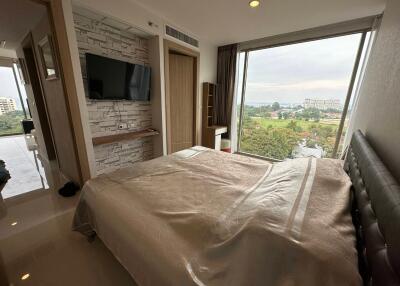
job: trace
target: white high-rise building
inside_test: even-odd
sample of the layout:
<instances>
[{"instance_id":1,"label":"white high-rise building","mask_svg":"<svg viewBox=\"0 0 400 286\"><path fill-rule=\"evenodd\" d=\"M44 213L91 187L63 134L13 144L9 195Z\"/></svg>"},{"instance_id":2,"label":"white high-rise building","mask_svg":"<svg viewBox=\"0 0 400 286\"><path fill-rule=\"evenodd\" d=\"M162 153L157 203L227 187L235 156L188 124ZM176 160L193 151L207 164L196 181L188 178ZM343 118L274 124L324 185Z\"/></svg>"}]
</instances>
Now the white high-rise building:
<instances>
[{"instance_id":1,"label":"white high-rise building","mask_svg":"<svg viewBox=\"0 0 400 286\"><path fill-rule=\"evenodd\" d=\"M13 99L12 98L0 97L0 115L16 110L16 101Z\"/></svg>"},{"instance_id":2,"label":"white high-rise building","mask_svg":"<svg viewBox=\"0 0 400 286\"><path fill-rule=\"evenodd\" d=\"M333 109L340 110L342 109L342 107L340 103L340 100L336 99L320 100L322 99L305 99L303 104L304 108L315 108L321 110Z\"/></svg>"}]
</instances>

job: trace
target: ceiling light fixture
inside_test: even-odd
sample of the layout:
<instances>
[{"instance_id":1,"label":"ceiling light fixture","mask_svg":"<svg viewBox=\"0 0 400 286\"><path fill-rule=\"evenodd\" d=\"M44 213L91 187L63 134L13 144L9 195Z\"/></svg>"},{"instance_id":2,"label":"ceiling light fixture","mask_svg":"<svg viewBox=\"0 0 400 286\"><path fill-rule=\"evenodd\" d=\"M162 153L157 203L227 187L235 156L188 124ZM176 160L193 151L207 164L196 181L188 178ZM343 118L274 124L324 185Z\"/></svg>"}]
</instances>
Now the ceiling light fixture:
<instances>
[{"instance_id":1,"label":"ceiling light fixture","mask_svg":"<svg viewBox=\"0 0 400 286\"><path fill-rule=\"evenodd\" d=\"M12 226L14 226L18 224L18 222L14 221L16 222L12 222L11 225Z\"/></svg>"},{"instance_id":2,"label":"ceiling light fixture","mask_svg":"<svg viewBox=\"0 0 400 286\"><path fill-rule=\"evenodd\" d=\"M29 275L31 274L28 273L24 274L22 277L21 275L21 280L25 280L29 278L31 276Z\"/></svg>"},{"instance_id":3,"label":"ceiling light fixture","mask_svg":"<svg viewBox=\"0 0 400 286\"><path fill-rule=\"evenodd\" d=\"M252 8L255 8L259 6L260 5L260 1L256 0L253 0L249 2L249 6Z\"/></svg>"}]
</instances>

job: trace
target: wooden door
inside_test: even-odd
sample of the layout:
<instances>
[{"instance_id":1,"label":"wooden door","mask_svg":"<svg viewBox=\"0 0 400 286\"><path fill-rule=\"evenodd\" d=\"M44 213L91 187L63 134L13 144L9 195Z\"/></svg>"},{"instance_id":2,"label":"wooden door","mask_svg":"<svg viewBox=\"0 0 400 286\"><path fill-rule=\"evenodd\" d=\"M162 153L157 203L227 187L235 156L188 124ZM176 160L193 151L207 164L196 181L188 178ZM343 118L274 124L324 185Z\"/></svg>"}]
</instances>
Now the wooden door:
<instances>
[{"instance_id":1,"label":"wooden door","mask_svg":"<svg viewBox=\"0 0 400 286\"><path fill-rule=\"evenodd\" d=\"M172 153L194 146L194 57L170 53L169 56L169 93L170 125L170 131L171 153Z\"/></svg>"}]
</instances>

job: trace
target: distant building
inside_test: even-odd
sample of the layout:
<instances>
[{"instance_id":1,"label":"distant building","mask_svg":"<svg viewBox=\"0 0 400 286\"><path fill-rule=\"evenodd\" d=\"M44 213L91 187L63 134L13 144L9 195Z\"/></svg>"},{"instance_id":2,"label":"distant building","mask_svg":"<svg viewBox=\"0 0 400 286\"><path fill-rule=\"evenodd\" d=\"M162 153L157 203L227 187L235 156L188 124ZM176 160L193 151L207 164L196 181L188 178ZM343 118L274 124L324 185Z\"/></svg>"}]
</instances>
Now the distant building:
<instances>
[{"instance_id":1,"label":"distant building","mask_svg":"<svg viewBox=\"0 0 400 286\"><path fill-rule=\"evenodd\" d=\"M321 110L325 110L332 109L341 110L342 108L341 103L340 105L340 100L336 99L320 100L322 99L305 99L303 104L304 108L315 108Z\"/></svg>"},{"instance_id":2,"label":"distant building","mask_svg":"<svg viewBox=\"0 0 400 286\"><path fill-rule=\"evenodd\" d=\"M16 103L14 99L10 98L0 97L0 115L10 112L15 111L16 109Z\"/></svg>"},{"instance_id":3,"label":"distant building","mask_svg":"<svg viewBox=\"0 0 400 286\"><path fill-rule=\"evenodd\" d=\"M279 112L278 111L274 111L269 114L271 114L271 118L274 119L279 119Z\"/></svg>"}]
</instances>

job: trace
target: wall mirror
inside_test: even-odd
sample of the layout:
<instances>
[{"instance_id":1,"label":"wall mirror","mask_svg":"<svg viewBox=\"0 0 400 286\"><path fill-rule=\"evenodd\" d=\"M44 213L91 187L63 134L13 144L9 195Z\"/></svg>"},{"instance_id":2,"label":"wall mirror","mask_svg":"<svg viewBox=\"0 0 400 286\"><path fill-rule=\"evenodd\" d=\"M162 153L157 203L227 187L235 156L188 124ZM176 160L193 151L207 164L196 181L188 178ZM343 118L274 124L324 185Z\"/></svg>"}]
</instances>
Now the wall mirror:
<instances>
[{"instance_id":1,"label":"wall mirror","mask_svg":"<svg viewBox=\"0 0 400 286\"><path fill-rule=\"evenodd\" d=\"M29 84L29 79L26 67L25 62L23 58L19 58L16 62L15 60L15 64L20 80L23 85Z\"/></svg>"},{"instance_id":2,"label":"wall mirror","mask_svg":"<svg viewBox=\"0 0 400 286\"><path fill-rule=\"evenodd\" d=\"M38 45L39 47L39 51L43 67L46 80L48 80L57 79L58 77L56 64L56 60L54 52L54 47L51 36L47 35L40 41Z\"/></svg>"}]
</instances>

